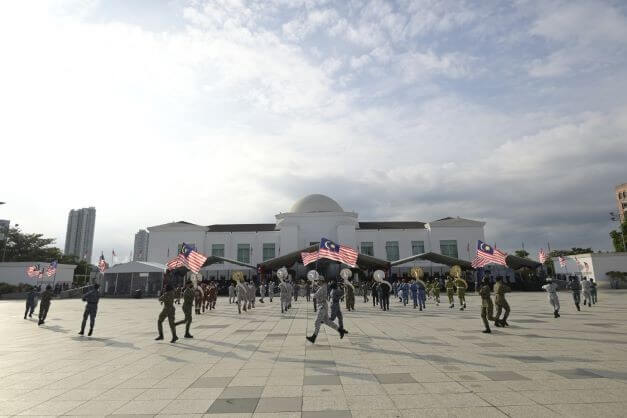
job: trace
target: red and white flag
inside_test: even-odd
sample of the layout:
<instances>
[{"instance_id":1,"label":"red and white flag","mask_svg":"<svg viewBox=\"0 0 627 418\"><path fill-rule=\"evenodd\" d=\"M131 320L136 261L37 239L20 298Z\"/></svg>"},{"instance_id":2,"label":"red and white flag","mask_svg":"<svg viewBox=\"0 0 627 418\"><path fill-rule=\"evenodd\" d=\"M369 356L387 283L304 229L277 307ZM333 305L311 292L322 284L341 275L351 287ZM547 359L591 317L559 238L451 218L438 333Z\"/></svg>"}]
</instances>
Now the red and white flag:
<instances>
[{"instance_id":1,"label":"red and white flag","mask_svg":"<svg viewBox=\"0 0 627 418\"><path fill-rule=\"evenodd\" d=\"M567 264L567 260L564 257L560 256L559 257L559 263L562 268L565 268Z\"/></svg>"},{"instance_id":2,"label":"red and white flag","mask_svg":"<svg viewBox=\"0 0 627 418\"><path fill-rule=\"evenodd\" d=\"M491 263L507 266L506 261L507 253L502 252L495 247L492 247L485 243L480 240L479 239L477 249L476 258L483 259L483 261L488 261L483 264L484 265Z\"/></svg>"},{"instance_id":3,"label":"red and white flag","mask_svg":"<svg viewBox=\"0 0 627 418\"><path fill-rule=\"evenodd\" d=\"M39 266L31 265L33 266L29 266L26 270L26 275L31 278L40 276L39 275Z\"/></svg>"},{"instance_id":4,"label":"red and white flag","mask_svg":"<svg viewBox=\"0 0 627 418\"><path fill-rule=\"evenodd\" d=\"M98 264L98 268L101 273L104 273L107 267L107 263L106 262L103 254L101 254Z\"/></svg>"},{"instance_id":5,"label":"red and white flag","mask_svg":"<svg viewBox=\"0 0 627 418\"><path fill-rule=\"evenodd\" d=\"M315 252L301 252L301 256L303 263L303 265L307 265L317 261L319 259L319 255L318 251L313 251Z\"/></svg>"},{"instance_id":6,"label":"red and white flag","mask_svg":"<svg viewBox=\"0 0 627 418\"><path fill-rule=\"evenodd\" d=\"M187 267L194 273L198 273L200 269L208 258L198 252L191 246L183 242L180 255L183 256L184 264Z\"/></svg>"},{"instance_id":7,"label":"red and white flag","mask_svg":"<svg viewBox=\"0 0 627 418\"><path fill-rule=\"evenodd\" d=\"M356 267L356 264L358 256L358 252L354 249L350 247L336 244L325 238L321 238L320 248L318 252L320 258L325 258L341 262L352 267Z\"/></svg>"},{"instance_id":8,"label":"red and white flag","mask_svg":"<svg viewBox=\"0 0 627 418\"><path fill-rule=\"evenodd\" d=\"M541 264L544 264L547 259L547 256L543 249L541 248L538 253L538 258Z\"/></svg>"},{"instance_id":9,"label":"red and white flag","mask_svg":"<svg viewBox=\"0 0 627 418\"><path fill-rule=\"evenodd\" d=\"M184 258L181 253L180 255L167 262L167 268L168 270L172 270L177 268L182 267L186 264L184 262Z\"/></svg>"}]
</instances>

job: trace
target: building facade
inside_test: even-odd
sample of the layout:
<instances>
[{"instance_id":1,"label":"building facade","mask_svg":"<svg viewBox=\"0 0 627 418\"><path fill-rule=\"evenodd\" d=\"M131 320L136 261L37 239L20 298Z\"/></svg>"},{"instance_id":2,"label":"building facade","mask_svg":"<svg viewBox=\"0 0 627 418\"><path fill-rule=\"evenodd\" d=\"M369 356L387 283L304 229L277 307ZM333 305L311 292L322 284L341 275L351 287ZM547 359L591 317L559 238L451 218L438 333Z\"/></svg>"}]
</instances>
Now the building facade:
<instances>
[{"instance_id":1,"label":"building facade","mask_svg":"<svg viewBox=\"0 0 627 418\"><path fill-rule=\"evenodd\" d=\"M147 261L148 254L149 234L147 230L140 229L135 235L134 242L133 261Z\"/></svg>"},{"instance_id":2,"label":"building facade","mask_svg":"<svg viewBox=\"0 0 627 418\"><path fill-rule=\"evenodd\" d=\"M69 213L68 218L64 253L67 255L73 255L82 260L86 260L91 263L92 255L95 225L96 211L95 207L88 207L90 208L72 209Z\"/></svg>"},{"instance_id":3,"label":"building facade","mask_svg":"<svg viewBox=\"0 0 627 418\"><path fill-rule=\"evenodd\" d=\"M276 223L248 224L225 224L204 226L181 221L149 227L148 261L163 264L177 255L182 243L192 244L200 252L206 255L215 255L255 265L264 261L319 243L322 236L342 245L346 245L356 249L361 253L389 261L393 261L425 252L434 252L470 261L478 240L484 241L484 222L455 217L448 217L430 222L406 221L388 221L360 222L357 213L344 211L338 203L329 197L315 194L307 196L296 202L289 211L275 216ZM228 276L228 271L242 267L226 263L207 266L204 273L207 277ZM401 272L417 265L427 269L441 269L445 267L421 260L396 267L392 271Z\"/></svg>"},{"instance_id":4,"label":"building facade","mask_svg":"<svg viewBox=\"0 0 627 418\"><path fill-rule=\"evenodd\" d=\"M616 186L615 190L616 192L616 200L618 212L622 224L627 218L627 183L623 183L623 184Z\"/></svg>"}]
</instances>

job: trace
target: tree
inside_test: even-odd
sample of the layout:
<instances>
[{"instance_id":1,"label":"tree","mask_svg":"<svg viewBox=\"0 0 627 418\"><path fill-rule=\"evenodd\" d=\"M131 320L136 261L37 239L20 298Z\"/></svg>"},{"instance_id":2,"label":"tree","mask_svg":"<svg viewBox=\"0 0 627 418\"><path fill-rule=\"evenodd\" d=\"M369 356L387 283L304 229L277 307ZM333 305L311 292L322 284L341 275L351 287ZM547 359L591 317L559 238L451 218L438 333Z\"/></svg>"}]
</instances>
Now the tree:
<instances>
[{"instance_id":1,"label":"tree","mask_svg":"<svg viewBox=\"0 0 627 418\"><path fill-rule=\"evenodd\" d=\"M569 250L553 250L549 253L549 257L552 258L563 256L582 254L591 253L593 252L592 248L584 248L574 247Z\"/></svg>"},{"instance_id":2,"label":"tree","mask_svg":"<svg viewBox=\"0 0 627 418\"><path fill-rule=\"evenodd\" d=\"M19 228L14 227L9 230L7 241L5 243L6 247L6 251L3 249L5 261L39 261L50 262L54 260L62 261L64 257L60 249L53 246L55 239L51 238L44 238L42 234L26 234L21 232Z\"/></svg>"},{"instance_id":3,"label":"tree","mask_svg":"<svg viewBox=\"0 0 627 418\"><path fill-rule=\"evenodd\" d=\"M621 224L620 231L614 230L609 233L612 240L613 245L616 252L622 252L626 251L625 246L625 241L627 241L627 220Z\"/></svg>"},{"instance_id":4,"label":"tree","mask_svg":"<svg viewBox=\"0 0 627 418\"><path fill-rule=\"evenodd\" d=\"M522 258L528 258L529 254L526 250L522 249L523 250L517 250L515 251L515 255Z\"/></svg>"}]
</instances>

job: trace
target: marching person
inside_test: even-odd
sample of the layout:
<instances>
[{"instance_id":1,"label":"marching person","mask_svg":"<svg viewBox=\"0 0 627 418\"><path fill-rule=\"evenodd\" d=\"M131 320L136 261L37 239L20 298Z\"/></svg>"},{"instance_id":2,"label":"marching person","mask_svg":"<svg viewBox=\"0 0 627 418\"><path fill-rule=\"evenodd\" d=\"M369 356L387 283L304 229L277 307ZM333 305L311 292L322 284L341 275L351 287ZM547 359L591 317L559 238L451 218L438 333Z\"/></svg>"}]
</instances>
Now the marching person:
<instances>
[{"instance_id":1,"label":"marching person","mask_svg":"<svg viewBox=\"0 0 627 418\"><path fill-rule=\"evenodd\" d=\"M99 291L99 284L95 283L92 290L83 295L82 300L86 302L83 318L79 335L84 335L86 323L88 316L90 319L90 328L88 333L88 337L92 335L95 322L95 318L97 314L97 309L100 296Z\"/></svg>"},{"instance_id":2,"label":"marching person","mask_svg":"<svg viewBox=\"0 0 627 418\"><path fill-rule=\"evenodd\" d=\"M235 301L235 287L232 282L229 285L228 290L229 300L229 304L234 303Z\"/></svg>"},{"instance_id":3,"label":"marching person","mask_svg":"<svg viewBox=\"0 0 627 418\"><path fill-rule=\"evenodd\" d=\"M447 276L445 286L450 306L448 307L450 308L454 308L454 303L455 285L452 277L451 276Z\"/></svg>"},{"instance_id":4,"label":"marching person","mask_svg":"<svg viewBox=\"0 0 627 418\"><path fill-rule=\"evenodd\" d=\"M582 281L581 283L582 291L584 299L584 307L587 303L590 308L592 305L591 285L590 282L586 279L588 278L584 276Z\"/></svg>"},{"instance_id":5,"label":"marching person","mask_svg":"<svg viewBox=\"0 0 627 418\"><path fill-rule=\"evenodd\" d=\"M426 307L426 288L425 284L422 280L418 279L417 278L416 282L418 294L418 300L420 311L427 308Z\"/></svg>"},{"instance_id":6,"label":"marching person","mask_svg":"<svg viewBox=\"0 0 627 418\"><path fill-rule=\"evenodd\" d=\"M343 338L345 331L337 326L334 322L330 321L328 313L327 286L322 275L317 278L319 287L313 297L317 302L318 309L315 324L315 329L313 335L305 338L312 343L315 343L320 327L322 323L335 330L340 334L340 338Z\"/></svg>"},{"instance_id":7,"label":"marching person","mask_svg":"<svg viewBox=\"0 0 627 418\"><path fill-rule=\"evenodd\" d=\"M409 298L410 289L410 285L405 278L404 281L400 284L400 288L402 296L402 301L404 306L407 306Z\"/></svg>"},{"instance_id":8,"label":"marching person","mask_svg":"<svg viewBox=\"0 0 627 418\"><path fill-rule=\"evenodd\" d=\"M580 311L580 300L581 286L577 277L571 277L569 285L569 288L572 292L574 302L578 311Z\"/></svg>"},{"instance_id":9,"label":"marching person","mask_svg":"<svg viewBox=\"0 0 627 418\"><path fill-rule=\"evenodd\" d=\"M275 282L272 280L270 280L268 284L268 294L270 302L272 302L275 291Z\"/></svg>"},{"instance_id":10,"label":"marching person","mask_svg":"<svg viewBox=\"0 0 627 418\"><path fill-rule=\"evenodd\" d=\"M457 289L458 297L460 305L460 310L464 310L466 307L465 296L466 290L468 286L466 282L461 276L462 275L458 275L455 279L454 283ZM489 284L489 279L488 282Z\"/></svg>"},{"instance_id":11,"label":"marching person","mask_svg":"<svg viewBox=\"0 0 627 418\"><path fill-rule=\"evenodd\" d=\"M436 279L435 278L432 282L432 291L436 304L436 306L439 306L440 300L440 284L438 280Z\"/></svg>"},{"instance_id":12,"label":"marching person","mask_svg":"<svg viewBox=\"0 0 627 418\"><path fill-rule=\"evenodd\" d=\"M300 288L299 281L297 280L294 281L293 292L294 301L295 303L298 299Z\"/></svg>"},{"instance_id":13,"label":"marching person","mask_svg":"<svg viewBox=\"0 0 627 418\"><path fill-rule=\"evenodd\" d=\"M371 289L371 293L373 304L373 306L377 306L379 304L378 297L378 283L375 281L373 281Z\"/></svg>"},{"instance_id":14,"label":"marching person","mask_svg":"<svg viewBox=\"0 0 627 418\"><path fill-rule=\"evenodd\" d=\"M340 300L344 295L344 291L338 285L336 281L330 285L331 291L330 295L331 297L331 314L329 318L330 321L334 321L337 316L339 329L343 329L345 334L346 332L343 326L343 317L340 306Z\"/></svg>"},{"instance_id":15,"label":"marching person","mask_svg":"<svg viewBox=\"0 0 627 418\"><path fill-rule=\"evenodd\" d=\"M346 303L346 307L347 311L354 311L355 309L355 290L353 284L348 281L347 280L345 287L346 296L345 294Z\"/></svg>"},{"instance_id":16,"label":"marching person","mask_svg":"<svg viewBox=\"0 0 627 418\"><path fill-rule=\"evenodd\" d=\"M592 300L592 303L595 304L597 303L597 285L593 278L590 278L590 283L591 287L590 291Z\"/></svg>"},{"instance_id":17,"label":"marching person","mask_svg":"<svg viewBox=\"0 0 627 418\"><path fill-rule=\"evenodd\" d=\"M289 306L289 291L287 283L283 280L280 280L279 287L280 298L281 304L281 313L282 313L286 312Z\"/></svg>"},{"instance_id":18,"label":"marching person","mask_svg":"<svg viewBox=\"0 0 627 418\"><path fill-rule=\"evenodd\" d=\"M547 284L543 285L542 288L547 292L550 304L551 304L554 310L554 317L557 318L561 316L559 315L560 305L557 290L557 286L550 277L546 279Z\"/></svg>"},{"instance_id":19,"label":"marching person","mask_svg":"<svg viewBox=\"0 0 627 418\"><path fill-rule=\"evenodd\" d=\"M508 326L507 319L509 315L510 311L510 307L505 297L505 293L511 292L511 288L503 283L503 279L500 275L496 277L496 282L494 286L495 299L494 302L497 308L495 319L495 326L500 327ZM503 309L505 311L502 319L499 318Z\"/></svg>"},{"instance_id":20,"label":"marching person","mask_svg":"<svg viewBox=\"0 0 627 418\"><path fill-rule=\"evenodd\" d=\"M171 343L177 342L178 338L176 334L174 299L175 297L172 285L168 283L163 294L159 297L159 301L163 304L163 308L158 317L157 327L159 335L154 340L162 340L164 339L162 322L167 318L168 320L172 335Z\"/></svg>"},{"instance_id":21,"label":"marching person","mask_svg":"<svg viewBox=\"0 0 627 418\"><path fill-rule=\"evenodd\" d=\"M385 311L389 311L389 303L391 287L388 282L381 282L378 287L379 289L379 296L381 307L381 309Z\"/></svg>"},{"instance_id":22,"label":"marching person","mask_svg":"<svg viewBox=\"0 0 627 418\"><path fill-rule=\"evenodd\" d=\"M238 310L238 314L241 314L243 308L244 313L247 311L248 297L248 290L247 286L243 282L243 276L238 278L236 286L237 304Z\"/></svg>"},{"instance_id":23,"label":"marching person","mask_svg":"<svg viewBox=\"0 0 627 418\"><path fill-rule=\"evenodd\" d=\"M310 302L311 298L311 285L309 280L306 280L305 283L304 287L306 300L308 302Z\"/></svg>"},{"instance_id":24,"label":"marching person","mask_svg":"<svg viewBox=\"0 0 627 418\"><path fill-rule=\"evenodd\" d=\"M201 306L203 302L203 297L202 288L198 285L195 289L195 313L198 315L202 314L201 313Z\"/></svg>"},{"instance_id":25,"label":"marching person","mask_svg":"<svg viewBox=\"0 0 627 418\"><path fill-rule=\"evenodd\" d=\"M248 309L255 308L256 287L252 279L248 283Z\"/></svg>"},{"instance_id":26,"label":"marching person","mask_svg":"<svg viewBox=\"0 0 627 418\"><path fill-rule=\"evenodd\" d=\"M38 325L44 324L48 313L53 295L52 289L51 285L47 285L45 289L41 294L40 301L39 314L39 318Z\"/></svg>"},{"instance_id":27,"label":"marching person","mask_svg":"<svg viewBox=\"0 0 627 418\"><path fill-rule=\"evenodd\" d=\"M216 284L212 281L208 284L207 291L207 297L209 306L209 310L214 310L216 305L217 297L217 289Z\"/></svg>"},{"instance_id":28,"label":"marching person","mask_svg":"<svg viewBox=\"0 0 627 418\"><path fill-rule=\"evenodd\" d=\"M186 317L182 320L174 323L177 326L185 323L186 328L184 338L193 338L189 331L192 321L192 308L195 298L195 294L191 280L188 280L184 289L182 293L183 301L182 309L185 316Z\"/></svg>"},{"instance_id":29,"label":"marching person","mask_svg":"<svg viewBox=\"0 0 627 418\"><path fill-rule=\"evenodd\" d=\"M365 303L369 302L368 295L367 283L364 278L364 281L362 281L360 287L362 291L363 295L363 302Z\"/></svg>"},{"instance_id":30,"label":"marching person","mask_svg":"<svg viewBox=\"0 0 627 418\"><path fill-rule=\"evenodd\" d=\"M265 303L264 300L264 298L266 294L266 287L264 282L260 280L260 284L259 289L260 297L259 302L261 303Z\"/></svg>"},{"instance_id":31,"label":"marching person","mask_svg":"<svg viewBox=\"0 0 627 418\"><path fill-rule=\"evenodd\" d=\"M481 311L481 317L485 327L483 333L491 333L491 330L489 326L489 321L494 321L493 312L493 303L490 294L490 282L488 278L484 277L481 284L483 284L479 290L479 294L482 300Z\"/></svg>"},{"instance_id":32,"label":"marching person","mask_svg":"<svg viewBox=\"0 0 627 418\"><path fill-rule=\"evenodd\" d=\"M28 293L26 299L26 309L24 314L24 318L25 320L28 314L28 318L32 318L33 313L37 305L37 291L35 287L32 287Z\"/></svg>"},{"instance_id":33,"label":"marching person","mask_svg":"<svg viewBox=\"0 0 627 418\"><path fill-rule=\"evenodd\" d=\"M411 284L409 286L409 290L410 290L413 302L413 307L415 310L418 306L418 286L415 280L412 280ZM404 303L405 306L406 304L405 299L405 295L403 295ZM422 310L422 306L421 309L419 310Z\"/></svg>"}]
</instances>

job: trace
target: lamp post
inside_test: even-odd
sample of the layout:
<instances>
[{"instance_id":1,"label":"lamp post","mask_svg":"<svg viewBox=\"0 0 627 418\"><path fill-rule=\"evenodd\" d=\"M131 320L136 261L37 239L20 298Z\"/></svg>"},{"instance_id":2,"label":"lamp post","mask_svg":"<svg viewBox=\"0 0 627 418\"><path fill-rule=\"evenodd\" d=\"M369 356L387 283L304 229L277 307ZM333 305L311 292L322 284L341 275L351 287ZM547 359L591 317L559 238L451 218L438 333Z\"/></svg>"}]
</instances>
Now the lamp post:
<instances>
[{"instance_id":1,"label":"lamp post","mask_svg":"<svg viewBox=\"0 0 627 418\"><path fill-rule=\"evenodd\" d=\"M625 244L625 234L624 234L620 217L617 213L613 212L610 212L610 217L612 221L614 221L618 222L619 226L618 230L622 238L623 246L623 251L627 253L627 247Z\"/></svg>"}]
</instances>

